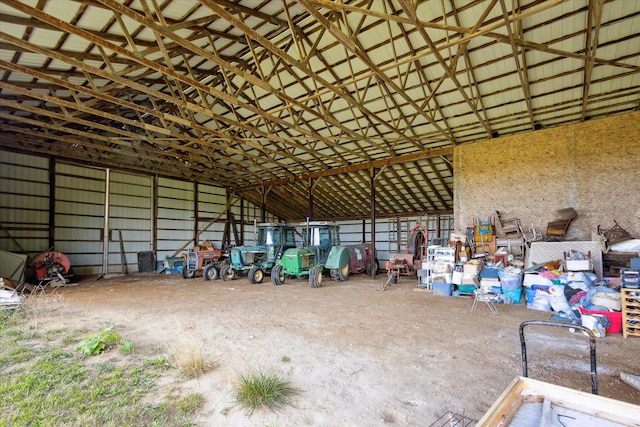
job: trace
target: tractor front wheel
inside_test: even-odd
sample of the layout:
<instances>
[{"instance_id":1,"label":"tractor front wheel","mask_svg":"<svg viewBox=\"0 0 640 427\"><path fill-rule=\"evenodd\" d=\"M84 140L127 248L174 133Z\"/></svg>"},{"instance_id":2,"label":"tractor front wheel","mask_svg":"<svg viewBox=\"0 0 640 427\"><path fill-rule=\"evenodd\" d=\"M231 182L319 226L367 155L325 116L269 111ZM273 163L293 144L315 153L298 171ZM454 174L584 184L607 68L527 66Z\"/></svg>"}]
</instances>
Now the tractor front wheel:
<instances>
[{"instance_id":1,"label":"tractor front wheel","mask_svg":"<svg viewBox=\"0 0 640 427\"><path fill-rule=\"evenodd\" d=\"M231 265L224 265L220 270L220 274L221 278L225 281L228 281L232 280L236 278L236 272L229 266Z\"/></svg>"},{"instance_id":2,"label":"tractor front wheel","mask_svg":"<svg viewBox=\"0 0 640 427\"><path fill-rule=\"evenodd\" d=\"M263 282L264 277L264 273L260 268L256 266L252 266L248 274L248 279L251 284L258 284Z\"/></svg>"},{"instance_id":3,"label":"tractor front wheel","mask_svg":"<svg viewBox=\"0 0 640 427\"><path fill-rule=\"evenodd\" d=\"M283 285L285 282L285 275L283 267L280 265L276 265L272 268L271 273L271 280L273 284L274 285L278 285L276 286Z\"/></svg>"},{"instance_id":4,"label":"tractor front wheel","mask_svg":"<svg viewBox=\"0 0 640 427\"><path fill-rule=\"evenodd\" d=\"M196 271L194 270L189 270L185 267L183 267L182 271L182 275L184 279L190 279L195 277Z\"/></svg>"},{"instance_id":5,"label":"tractor front wheel","mask_svg":"<svg viewBox=\"0 0 640 427\"><path fill-rule=\"evenodd\" d=\"M344 281L348 278L349 274L349 266L347 265L341 268L331 269L330 270L330 275L333 281Z\"/></svg>"},{"instance_id":6,"label":"tractor front wheel","mask_svg":"<svg viewBox=\"0 0 640 427\"><path fill-rule=\"evenodd\" d=\"M321 286L322 279L323 273L323 266L321 265L316 265L311 269L309 277L310 285L313 288L317 288Z\"/></svg>"},{"instance_id":7,"label":"tractor front wheel","mask_svg":"<svg viewBox=\"0 0 640 427\"><path fill-rule=\"evenodd\" d=\"M205 280L214 280L218 278L219 274L218 270L215 265L212 264L207 266L203 272L203 277L204 275Z\"/></svg>"}]
</instances>

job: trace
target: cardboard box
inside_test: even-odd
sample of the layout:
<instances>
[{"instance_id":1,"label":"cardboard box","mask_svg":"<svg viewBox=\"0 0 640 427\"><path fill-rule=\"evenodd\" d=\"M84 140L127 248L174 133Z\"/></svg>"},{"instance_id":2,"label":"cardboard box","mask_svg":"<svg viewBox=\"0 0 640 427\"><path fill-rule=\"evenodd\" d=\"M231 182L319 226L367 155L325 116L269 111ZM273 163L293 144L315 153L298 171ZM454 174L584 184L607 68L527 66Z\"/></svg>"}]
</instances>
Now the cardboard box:
<instances>
[{"instance_id":1,"label":"cardboard box","mask_svg":"<svg viewBox=\"0 0 640 427\"><path fill-rule=\"evenodd\" d=\"M474 283L474 279L477 278L477 274L473 273L463 273L462 282L463 285L473 285Z\"/></svg>"},{"instance_id":2,"label":"cardboard box","mask_svg":"<svg viewBox=\"0 0 640 427\"><path fill-rule=\"evenodd\" d=\"M483 268L483 264L479 262L477 263L469 262L464 264L463 269L464 273L472 273L477 275L482 269Z\"/></svg>"},{"instance_id":3,"label":"cardboard box","mask_svg":"<svg viewBox=\"0 0 640 427\"><path fill-rule=\"evenodd\" d=\"M446 262L434 262L432 268L433 272L436 273L450 273L451 271L451 264Z\"/></svg>"},{"instance_id":4,"label":"cardboard box","mask_svg":"<svg viewBox=\"0 0 640 427\"><path fill-rule=\"evenodd\" d=\"M438 282L443 283L452 283L452 278L450 273L438 273L436 274L432 274L432 282L434 283Z\"/></svg>"},{"instance_id":5,"label":"cardboard box","mask_svg":"<svg viewBox=\"0 0 640 427\"><path fill-rule=\"evenodd\" d=\"M593 271L593 264L590 259L584 260L570 260L568 259L564 261L565 263L565 271Z\"/></svg>"},{"instance_id":6,"label":"cardboard box","mask_svg":"<svg viewBox=\"0 0 640 427\"><path fill-rule=\"evenodd\" d=\"M497 253L493 255L494 259L494 261L497 265L500 262L502 262L502 267L504 267L508 266L508 254L504 253L499 254Z\"/></svg>"},{"instance_id":7,"label":"cardboard box","mask_svg":"<svg viewBox=\"0 0 640 427\"><path fill-rule=\"evenodd\" d=\"M465 243L467 238L466 234L460 233L450 233L449 237L449 241L454 243L458 241ZM450 246L456 246L454 245L456 244L452 245Z\"/></svg>"},{"instance_id":8,"label":"cardboard box","mask_svg":"<svg viewBox=\"0 0 640 427\"><path fill-rule=\"evenodd\" d=\"M497 241L493 240L489 242L484 242L484 245L480 242L476 242L475 245L475 249L476 253L480 253L485 252L489 253L490 255L495 253L496 251L496 242Z\"/></svg>"}]
</instances>

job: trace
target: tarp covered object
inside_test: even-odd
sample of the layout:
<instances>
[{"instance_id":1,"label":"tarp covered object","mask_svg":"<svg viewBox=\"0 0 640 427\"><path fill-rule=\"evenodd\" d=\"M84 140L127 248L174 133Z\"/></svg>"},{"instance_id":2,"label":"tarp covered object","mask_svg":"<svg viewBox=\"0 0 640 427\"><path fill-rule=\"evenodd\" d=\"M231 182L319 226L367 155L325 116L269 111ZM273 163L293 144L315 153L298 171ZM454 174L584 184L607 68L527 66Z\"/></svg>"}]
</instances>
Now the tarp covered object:
<instances>
[{"instance_id":1,"label":"tarp covered object","mask_svg":"<svg viewBox=\"0 0 640 427\"><path fill-rule=\"evenodd\" d=\"M8 251L0 250L0 277L8 278L20 282L24 281L24 276L27 263L27 255L13 253Z\"/></svg>"}]
</instances>

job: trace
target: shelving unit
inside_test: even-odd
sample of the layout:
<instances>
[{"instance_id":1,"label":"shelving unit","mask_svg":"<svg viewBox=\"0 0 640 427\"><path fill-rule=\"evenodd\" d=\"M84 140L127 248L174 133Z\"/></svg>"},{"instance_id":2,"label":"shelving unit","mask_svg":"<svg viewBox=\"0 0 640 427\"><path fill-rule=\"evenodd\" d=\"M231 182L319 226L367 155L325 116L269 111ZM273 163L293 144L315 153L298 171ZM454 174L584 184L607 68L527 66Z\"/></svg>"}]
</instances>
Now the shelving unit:
<instances>
[{"instance_id":1,"label":"shelving unit","mask_svg":"<svg viewBox=\"0 0 640 427\"><path fill-rule=\"evenodd\" d=\"M640 289L625 288L621 288L621 305L623 338L627 338L629 336L635 336L640 337Z\"/></svg>"},{"instance_id":2,"label":"shelving unit","mask_svg":"<svg viewBox=\"0 0 640 427\"><path fill-rule=\"evenodd\" d=\"M451 247L435 246L426 246L426 258L427 264L425 282L427 289L432 289L432 286L434 278L440 278L444 279L446 283L451 283L451 276L455 262L455 248ZM442 268L444 264L448 268Z\"/></svg>"}]
</instances>

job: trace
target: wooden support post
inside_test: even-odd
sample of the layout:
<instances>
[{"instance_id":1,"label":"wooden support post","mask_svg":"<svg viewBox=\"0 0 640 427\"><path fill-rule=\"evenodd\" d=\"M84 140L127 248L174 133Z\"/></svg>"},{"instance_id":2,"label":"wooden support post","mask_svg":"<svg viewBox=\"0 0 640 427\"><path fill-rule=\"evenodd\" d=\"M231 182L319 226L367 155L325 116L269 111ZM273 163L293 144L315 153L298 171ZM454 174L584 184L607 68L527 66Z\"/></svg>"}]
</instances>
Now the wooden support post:
<instances>
[{"instance_id":1,"label":"wooden support post","mask_svg":"<svg viewBox=\"0 0 640 427\"><path fill-rule=\"evenodd\" d=\"M314 214L313 209L314 205L313 194L313 178L309 178L308 183L308 193L309 221L312 221L314 218Z\"/></svg>"},{"instance_id":2,"label":"wooden support post","mask_svg":"<svg viewBox=\"0 0 640 427\"><path fill-rule=\"evenodd\" d=\"M375 168L372 168L371 171L370 188L371 192L371 209L370 207L371 215L371 223L370 227L371 237L371 244L374 251L374 259L377 259L376 240L376 233L375 220L376 212L375 208L376 203L375 178L376 173ZM371 277L374 279L376 272L372 270Z\"/></svg>"},{"instance_id":3,"label":"wooden support post","mask_svg":"<svg viewBox=\"0 0 640 427\"><path fill-rule=\"evenodd\" d=\"M198 244L199 237L198 236L198 229L199 207L199 185L197 181L194 181L194 187L193 210L194 214L193 233L193 239L194 245Z\"/></svg>"},{"instance_id":4,"label":"wooden support post","mask_svg":"<svg viewBox=\"0 0 640 427\"><path fill-rule=\"evenodd\" d=\"M152 226L151 248L152 252L157 255L158 246L157 248L158 220L158 175L154 175L152 183L152 221L151 228Z\"/></svg>"},{"instance_id":5,"label":"wooden support post","mask_svg":"<svg viewBox=\"0 0 640 427\"><path fill-rule=\"evenodd\" d=\"M242 247L244 245L245 229L244 203L244 199L240 198L240 240L238 244Z\"/></svg>"},{"instance_id":6,"label":"wooden support post","mask_svg":"<svg viewBox=\"0 0 640 427\"><path fill-rule=\"evenodd\" d=\"M126 257L124 248L124 244L123 239L122 230L118 230L119 234L120 253L121 257L121 264L122 272L123 274L128 275L128 270L126 261Z\"/></svg>"},{"instance_id":7,"label":"wooden support post","mask_svg":"<svg viewBox=\"0 0 640 427\"><path fill-rule=\"evenodd\" d=\"M261 188L261 222L266 222L266 202L267 192L265 187L264 184Z\"/></svg>"},{"instance_id":8,"label":"wooden support post","mask_svg":"<svg viewBox=\"0 0 640 427\"><path fill-rule=\"evenodd\" d=\"M56 227L55 220L56 177L55 169L56 167L56 159L52 155L49 159L49 201L48 220L49 226L48 243L48 247L51 248L55 247L55 231Z\"/></svg>"}]
</instances>

